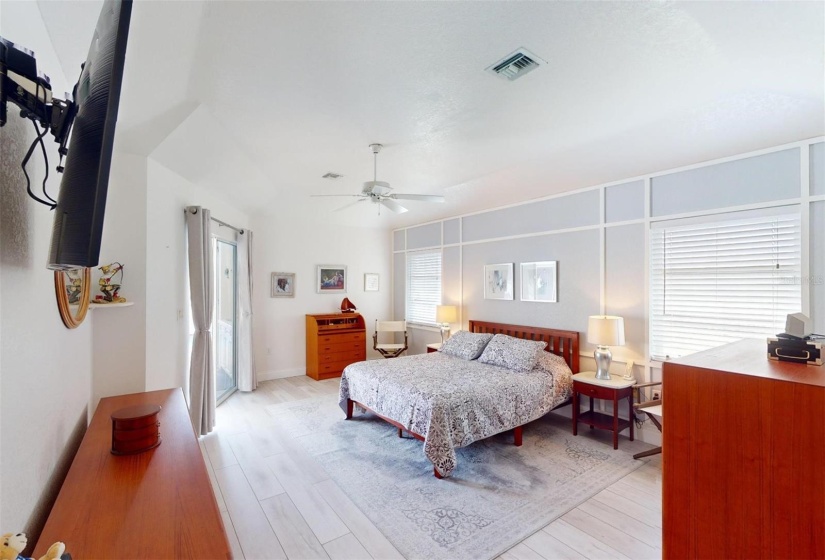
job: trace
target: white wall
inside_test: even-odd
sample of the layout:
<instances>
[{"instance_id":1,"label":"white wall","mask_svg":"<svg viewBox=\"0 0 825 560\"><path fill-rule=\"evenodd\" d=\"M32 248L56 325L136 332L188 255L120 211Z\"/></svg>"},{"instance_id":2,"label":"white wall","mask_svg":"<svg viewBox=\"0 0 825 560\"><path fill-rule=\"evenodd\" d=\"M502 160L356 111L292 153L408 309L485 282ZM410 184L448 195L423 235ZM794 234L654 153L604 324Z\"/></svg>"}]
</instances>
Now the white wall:
<instances>
[{"instance_id":1,"label":"white wall","mask_svg":"<svg viewBox=\"0 0 825 560\"><path fill-rule=\"evenodd\" d=\"M309 222L286 212L254 218L254 244L253 344L259 380L305 374L306 359L305 346L305 314L336 313L344 296L351 300L365 319L367 327L368 358L378 356L371 348L375 319L387 320L391 315L391 264L387 257L391 250L390 233L372 229L328 226ZM348 288L346 294L317 294L315 287L317 265L346 265L348 269ZM295 298L270 298L270 277L272 272L296 272ZM379 292L364 292L364 272L380 274Z\"/></svg>"},{"instance_id":2,"label":"white wall","mask_svg":"<svg viewBox=\"0 0 825 560\"><path fill-rule=\"evenodd\" d=\"M116 137L109 184L99 264L105 265L115 261L125 265L120 295L135 304L130 307L92 309L94 316L93 339L93 367L91 411L95 409L100 398L138 392L146 390L146 308L147 300L146 277L146 238L142 233L146 227L147 211L146 181L147 177L146 158L118 152L118 138ZM100 293L95 282L92 287L92 297ZM92 278L99 279L101 272L95 268Z\"/></svg>"},{"instance_id":3,"label":"white wall","mask_svg":"<svg viewBox=\"0 0 825 560\"><path fill-rule=\"evenodd\" d=\"M52 224L52 212L27 196L20 162L34 137L32 124L19 118L17 107L9 104L8 124L0 130L0 305L0 477L0 532L25 531L35 541L85 429L91 379L92 317L75 330L67 330L60 320L54 297L53 274L46 267ZM3 3L0 12L0 35L37 51L38 62L63 92L65 81L35 3ZM47 187L54 197L60 181L54 169L58 159L55 144L49 136L45 142L49 156L50 176ZM45 168L38 150L28 165L34 191L40 187Z\"/></svg>"},{"instance_id":4,"label":"white wall","mask_svg":"<svg viewBox=\"0 0 825 560\"><path fill-rule=\"evenodd\" d=\"M247 228L251 225L249 217L215 194L197 186L150 158L147 171L146 284L147 299L146 308L146 390L152 390L181 386L188 396L188 368L191 346L189 291L186 277L187 257L185 235L184 208L191 205L197 205L210 209L212 216L239 228Z\"/></svg>"}]
</instances>

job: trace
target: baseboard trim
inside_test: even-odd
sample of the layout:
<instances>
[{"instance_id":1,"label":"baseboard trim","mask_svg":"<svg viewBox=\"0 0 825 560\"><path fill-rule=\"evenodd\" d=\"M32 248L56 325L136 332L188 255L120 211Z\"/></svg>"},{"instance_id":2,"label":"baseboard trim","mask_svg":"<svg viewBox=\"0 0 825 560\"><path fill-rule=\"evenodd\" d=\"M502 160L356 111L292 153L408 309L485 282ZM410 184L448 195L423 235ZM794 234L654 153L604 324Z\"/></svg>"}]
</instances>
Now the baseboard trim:
<instances>
[{"instance_id":1,"label":"baseboard trim","mask_svg":"<svg viewBox=\"0 0 825 560\"><path fill-rule=\"evenodd\" d=\"M305 368L294 368L290 369L280 370L274 371L258 372L258 380L262 381L292 377L302 376L307 374Z\"/></svg>"}]
</instances>

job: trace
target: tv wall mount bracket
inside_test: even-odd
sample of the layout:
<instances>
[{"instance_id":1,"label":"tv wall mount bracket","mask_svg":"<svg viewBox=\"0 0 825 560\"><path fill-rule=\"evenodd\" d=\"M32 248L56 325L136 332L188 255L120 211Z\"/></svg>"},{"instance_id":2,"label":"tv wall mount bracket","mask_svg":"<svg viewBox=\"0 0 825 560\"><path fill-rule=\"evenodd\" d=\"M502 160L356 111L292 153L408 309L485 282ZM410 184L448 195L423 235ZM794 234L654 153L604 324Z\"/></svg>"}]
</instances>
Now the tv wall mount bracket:
<instances>
[{"instance_id":1,"label":"tv wall mount bracket","mask_svg":"<svg viewBox=\"0 0 825 560\"><path fill-rule=\"evenodd\" d=\"M20 117L32 120L50 131L59 145L60 162L57 167L58 173L63 171L62 161L68 152L66 145L77 110L77 104L72 100L62 100L53 97L50 79L47 75L38 72L34 53L26 48L0 37L0 128L7 123L7 105L9 101L20 107ZM71 99L76 99L78 85L75 84Z\"/></svg>"}]
</instances>

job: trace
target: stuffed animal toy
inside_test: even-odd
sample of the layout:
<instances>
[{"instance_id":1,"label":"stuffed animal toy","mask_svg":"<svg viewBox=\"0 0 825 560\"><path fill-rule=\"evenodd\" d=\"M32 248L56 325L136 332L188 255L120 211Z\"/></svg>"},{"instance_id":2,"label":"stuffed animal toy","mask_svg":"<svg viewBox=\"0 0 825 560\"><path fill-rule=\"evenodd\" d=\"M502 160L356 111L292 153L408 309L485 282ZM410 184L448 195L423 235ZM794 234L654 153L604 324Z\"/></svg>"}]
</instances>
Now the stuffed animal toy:
<instances>
[{"instance_id":1,"label":"stuffed animal toy","mask_svg":"<svg viewBox=\"0 0 825 560\"><path fill-rule=\"evenodd\" d=\"M10 533L5 533L0 541L0 560L34 560L21 555L27 544L27 536L23 533L14 534ZM64 543L60 542L55 542L39 560L58 560L62 558L71 558L69 554L64 555L65 549Z\"/></svg>"}]
</instances>

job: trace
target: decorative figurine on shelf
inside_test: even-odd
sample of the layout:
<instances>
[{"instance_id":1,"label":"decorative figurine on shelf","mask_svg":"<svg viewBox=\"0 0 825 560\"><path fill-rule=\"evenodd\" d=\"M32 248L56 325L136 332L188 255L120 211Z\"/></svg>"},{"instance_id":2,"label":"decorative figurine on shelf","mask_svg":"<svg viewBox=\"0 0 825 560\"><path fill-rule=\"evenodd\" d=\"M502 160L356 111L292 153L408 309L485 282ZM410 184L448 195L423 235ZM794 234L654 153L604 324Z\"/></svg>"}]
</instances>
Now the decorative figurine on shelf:
<instances>
[{"instance_id":1,"label":"decorative figurine on shelf","mask_svg":"<svg viewBox=\"0 0 825 560\"><path fill-rule=\"evenodd\" d=\"M349 299L345 297L341 303L341 313L352 313L356 311L356 307Z\"/></svg>"},{"instance_id":2,"label":"decorative figurine on shelf","mask_svg":"<svg viewBox=\"0 0 825 560\"><path fill-rule=\"evenodd\" d=\"M121 303L126 302L125 298L119 296L119 290L122 284L124 272L123 271L124 266L118 262L114 262L98 268L103 274L99 281L100 291L103 293L95 296L94 303ZM114 282L112 281L119 272L120 275L119 280Z\"/></svg>"},{"instance_id":3,"label":"decorative figurine on shelf","mask_svg":"<svg viewBox=\"0 0 825 560\"><path fill-rule=\"evenodd\" d=\"M21 555L26 546L28 542L25 533L5 533L0 540L0 560L34 560ZM60 542L55 542L39 560L71 560L71 555L66 553L64 543Z\"/></svg>"}]
</instances>

